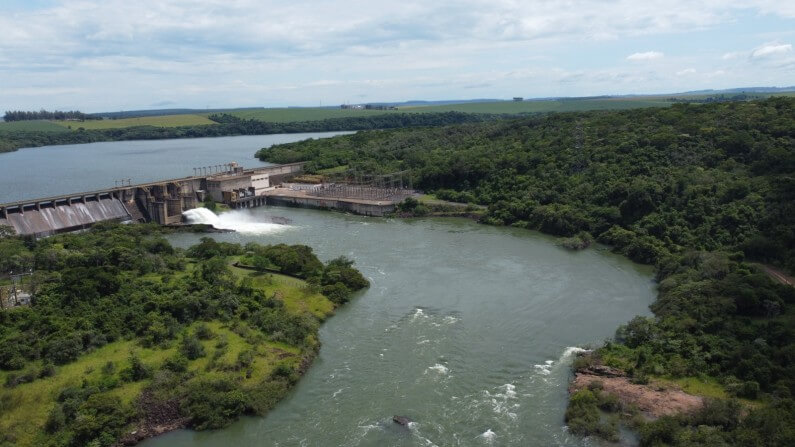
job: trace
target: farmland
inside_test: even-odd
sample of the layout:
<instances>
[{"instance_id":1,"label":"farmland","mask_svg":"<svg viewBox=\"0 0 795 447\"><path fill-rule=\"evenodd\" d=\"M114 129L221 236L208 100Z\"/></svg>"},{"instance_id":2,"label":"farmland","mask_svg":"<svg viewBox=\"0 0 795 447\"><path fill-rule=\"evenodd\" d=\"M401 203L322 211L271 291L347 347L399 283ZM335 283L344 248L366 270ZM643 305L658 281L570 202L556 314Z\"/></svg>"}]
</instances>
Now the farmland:
<instances>
[{"instance_id":1,"label":"farmland","mask_svg":"<svg viewBox=\"0 0 795 447\"><path fill-rule=\"evenodd\" d=\"M35 120L33 121L0 122L0 134L6 133L29 132L63 132L67 129L51 121L39 120Z\"/></svg>"},{"instance_id":2,"label":"farmland","mask_svg":"<svg viewBox=\"0 0 795 447\"><path fill-rule=\"evenodd\" d=\"M270 108L254 109L234 110L223 112L244 119L254 119L267 122L285 123L290 122L313 121L335 118L360 117L368 117L392 113L396 111L380 110L359 110L335 108L294 108L290 108Z\"/></svg>"},{"instance_id":3,"label":"farmland","mask_svg":"<svg viewBox=\"0 0 795 447\"><path fill-rule=\"evenodd\" d=\"M156 116L129 118L109 120L65 121L56 121L52 122L63 128L76 130L82 128L87 130L102 129L123 128L141 126L166 127L173 127L203 125L210 125L215 123L203 115L187 114L185 115L176 115Z\"/></svg>"}]
</instances>

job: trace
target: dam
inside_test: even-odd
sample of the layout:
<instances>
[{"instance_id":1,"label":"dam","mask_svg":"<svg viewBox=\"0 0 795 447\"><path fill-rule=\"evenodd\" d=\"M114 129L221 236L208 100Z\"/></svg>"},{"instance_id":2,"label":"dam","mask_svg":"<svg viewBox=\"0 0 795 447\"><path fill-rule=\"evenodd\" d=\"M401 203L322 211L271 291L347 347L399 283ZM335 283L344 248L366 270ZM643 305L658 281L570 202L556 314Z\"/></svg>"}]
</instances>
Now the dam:
<instances>
[{"instance_id":1,"label":"dam","mask_svg":"<svg viewBox=\"0 0 795 447\"><path fill-rule=\"evenodd\" d=\"M268 205L333 209L369 216L384 216L395 209L396 204L415 193L399 184L388 185L306 184L288 182L304 173L304 162L245 169L236 163L194 168L194 176L137 184L118 185L108 189L62 195L0 204L0 226L12 227L16 234L40 238L60 233L83 230L99 222L109 221L128 222L155 222L162 225L180 225L183 221L183 212L197 207L207 201L222 203L233 209L249 208Z\"/></svg>"}]
</instances>

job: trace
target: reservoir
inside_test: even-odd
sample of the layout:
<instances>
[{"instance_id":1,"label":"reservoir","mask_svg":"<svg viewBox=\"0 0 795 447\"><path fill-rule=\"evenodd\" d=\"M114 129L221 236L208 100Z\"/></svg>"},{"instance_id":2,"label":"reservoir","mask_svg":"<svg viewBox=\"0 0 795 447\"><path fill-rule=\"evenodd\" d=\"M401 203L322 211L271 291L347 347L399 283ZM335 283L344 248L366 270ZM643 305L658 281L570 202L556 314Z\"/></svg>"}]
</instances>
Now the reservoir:
<instances>
[{"instance_id":1,"label":"reservoir","mask_svg":"<svg viewBox=\"0 0 795 447\"><path fill-rule=\"evenodd\" d=\"M261 208L221 214L221 226L246 231L212 235L215 239L243 244L249 242L307 244L324 260L343 255L352 259L373 284L324 323L320 331L322 346L318 358L291 394L264 418L245 418L223 430L211 432L176 431L144 442L143 447L366 446L581 446L589 443L566 433L563 420L572 355L578 346L600 343L619 326L639 314L647 315L655 293L650 268L639 266L599 248L574 253L556 246L555 239L525 230L487 226L463 219L429 219L409 220L368 218L329 212L287 208ZM170 237L174 245L188 247L204 235L178 234ZM406 416L415 421L408 429L391 422L392 415ZM274 215L289 218L290 225L261 224Z\"/></svg>"},{"instance_id":2,"label":"reservoir","mask_svg":"<svg viewBox=\"0 0 795 447\"><path fill-rule=\"evenodd\" d=\"M254 158L255 152L262 147L314 138L328 137L353 132L323 132L208 138L106 142L84 144L51 146L21 149L14 152L0 154L0 203L46 197L75 192L83 192L115 186L118 180L130 180L132 184L184 177L193 175L193 168L236 162L247 168L269 165Z\"/></svg>"}]
</instances>

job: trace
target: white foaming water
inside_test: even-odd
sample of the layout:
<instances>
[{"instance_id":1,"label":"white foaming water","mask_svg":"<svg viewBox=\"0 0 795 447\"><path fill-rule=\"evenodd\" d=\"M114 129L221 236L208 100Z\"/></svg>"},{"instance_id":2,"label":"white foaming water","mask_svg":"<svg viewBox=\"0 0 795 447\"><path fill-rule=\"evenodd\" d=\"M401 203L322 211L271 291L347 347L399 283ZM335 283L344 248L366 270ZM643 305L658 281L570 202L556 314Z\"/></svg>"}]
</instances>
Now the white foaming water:
<instances>
[{"instance_id":1,"label":"white foaming water","mask_svg":"<svg viewBox=\"0 0 795 447\"><path fill-rule=\"evenodd\" d=\"M554 364L556 366L566 364L569 359L576 354L585 352L589 352L589 350L577 347L567 347L563 352L557 361L551 360L546 360L544 364L538 364L534 365L534 367L538 373L545 376L550 375Z\"/></svg>"},{"instance_id":2,"label":"white foaming water","mask_svg":"<svg viewBox=\"0 0 795 447\"><path fill-rule=\"evenodd\" d=\"M484 433L478 436L490 443L493 441L496 435L491 429L487 429Z\"/></svg>"},{"instance_id":3,"label":"white foaming water","mask_svg":"<svg viewBox=\"0 0 795 447\"><path fill-rule=\"evenodd\" d=\"M252 215L244 211L229 211L217 215L211 211L205 208L196 208L184 212L183 215L189 224L207 224L217 229L230 230L242 233L253 234L270 234L280 232L289 228L288 226L279 224L271 223L259 222L254 219Z\"/></svg>"},{"instance_id":4,"label":"white foaming water","mask_svg":"<svg viewBox=\"0 0 795 447\"><path fill-rule=\"evenodd\" d=\"M438 363L433 366L429 367L428 366L428 370L432 370L440 374L447 374L450 370L445 366L441 364Z\"/></svg>"}]
</instances>

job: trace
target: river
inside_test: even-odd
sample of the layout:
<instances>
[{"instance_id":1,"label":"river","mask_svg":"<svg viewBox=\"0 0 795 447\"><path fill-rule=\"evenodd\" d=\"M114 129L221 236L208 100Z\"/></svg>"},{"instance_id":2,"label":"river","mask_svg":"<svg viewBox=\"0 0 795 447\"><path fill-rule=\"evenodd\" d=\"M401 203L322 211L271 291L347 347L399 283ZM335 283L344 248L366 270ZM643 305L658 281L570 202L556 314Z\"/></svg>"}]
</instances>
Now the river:
<instances>
[{"instance_id":1,"label":"river","mask_svg":"<svg viewBox=\"0 0 795 447\"><path fill-rule=\"evenodd\" d=\"M322 347L317 359L294 391L264 418L245 418L226 429L210 432L176 431L142 443L141 447L368 446L550 446L581 446L589 443L567 433L563 423L571 358L576 346L599 343L613 334L616 327L639 314L647 314L655 292L650 270L600 248L573 253L557 246L553 238L525 230L485 226L463 219L430 219L408 220L367 218L322 211L282 208L260 208L222 214L224 226L241 228L245 233L212 234L215 239L234 242L295 243L311 245L323 260L346 254L371 281L373 285L336 312L320 329ZM203 235L179 234L170 238L175 245L187 247ZM416 422L408 430L390 421L393 415L407 416ZM272 216L288 217L293 223L286 226L259 224Z\"/></svg>"},{"instance_id":2,"label":"river","mask_svg":"<svg viewBox=\"0 0 795 447\"><path fill-rule=\"evenodd\" d=\"M192 175L194 167L224 164L234 161L246 167L269 165L255 158L254 153L260 148L278 144L350 133L346 132L323 132L208 138L108 142L20 149L14 152L0 154L0 203L31 199L76 192L90 191L114 186L116 181L130 179L133 184Z\"/></svg>"},{"instance_id":3,"label":"river","mask_svg":"<svg viewBox=\"0 0 795 447\"><path fill-rule=\"evenodd\" d=\"M284 208L263 208L222 214L221 224L244 232L211 235L223 241L308 244L325 260L342 255L350 257L373 283L320 327L320 355L292 393L264 418L245 418L223 430L198 433L183 429L142 443L142 447L367 446L581 446L589 443L566 433L563 421L573 347L599 343L613 334L616 327L639 314L647 314L655 293L650 268L639 266L599 248L574 253L558 247L553 238L520 229L491 227L460 219L376 219L320 211ZM249 167L263 164L252 157L259 147L340 133L324 133L100 143L27 149L0 155L0 202L111 187L115 179L131 178L133 183L191 175L192 167L237 162ZM185 246L195 243L201 235L178 234L171 237L174 244ZM390 421L394 414L415 420L408 430ZM291 218L291 225L263 224L271 215Z\"/></svg>"}]
</instances>

